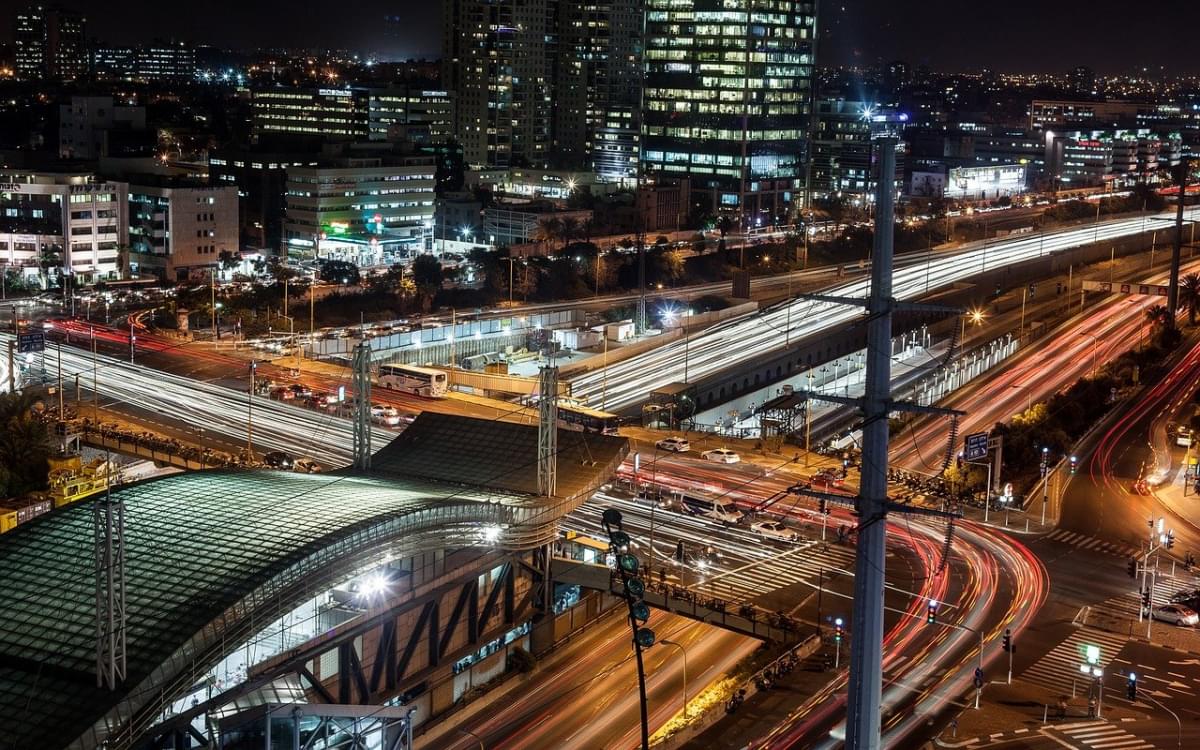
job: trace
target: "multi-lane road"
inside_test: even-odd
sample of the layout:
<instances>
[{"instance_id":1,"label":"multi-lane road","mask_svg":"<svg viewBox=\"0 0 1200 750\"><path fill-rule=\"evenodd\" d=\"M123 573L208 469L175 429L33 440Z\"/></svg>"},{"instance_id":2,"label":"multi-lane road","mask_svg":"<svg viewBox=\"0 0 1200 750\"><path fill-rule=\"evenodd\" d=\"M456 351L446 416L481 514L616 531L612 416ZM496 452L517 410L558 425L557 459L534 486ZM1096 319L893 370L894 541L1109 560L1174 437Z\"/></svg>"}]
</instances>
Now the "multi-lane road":
<instances>
[{"instance_id":1,"label":"multi-lane road","mask_svg":"<svg viewBox=\"0 0 1200 750\"><path fill-rule=\"evenodd\" d=\"M623 411L645 400L656 387L683 380L686 365L688 378L695 381L721 371L735 363L743 363L784 347L788 341L799 341L852 321L862 313L849 306L799 299L758 314L721 323L681 341L670 342L645 353L587 373L571 380L573 396L598 402L602 392L609 410ZM913 299L950 284L994 270L1086 244L1120 238L1161 228L1170 215L1123 219L992 242L978 242L949 253L899 259L892 280L896 299ZM828 289L827 294L865 298L869 284L865 278ZM1188 209L1189 218L1195 218L1200 209Z\"/></svg>"}]
</instances>

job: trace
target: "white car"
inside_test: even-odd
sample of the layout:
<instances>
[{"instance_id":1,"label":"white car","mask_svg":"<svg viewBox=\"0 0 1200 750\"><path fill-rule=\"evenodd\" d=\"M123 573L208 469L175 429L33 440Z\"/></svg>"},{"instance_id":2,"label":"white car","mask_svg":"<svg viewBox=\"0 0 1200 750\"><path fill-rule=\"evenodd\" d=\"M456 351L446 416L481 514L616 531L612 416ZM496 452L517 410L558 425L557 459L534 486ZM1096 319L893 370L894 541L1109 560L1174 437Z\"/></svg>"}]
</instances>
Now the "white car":
<instances>
[{"instance_id":1,"label":"white car","mask_svg":"<svg viewBox=\"0 0 1200 750\"><path fill-rule=\"evenodd\" d=\"M669 437L656 442L656 447L661 450L682 453L690 451L690 445L689 441L681 437Z\"/></svg>"},{"instance_id":2,"label":"white car","mask_svg":"<svg viewBox=\"0 0 1200 750\"><path fill-rule=\"evenodd\" d=\"M770 520L755 523L751 525L751 530L760 535L769 538L789 542L793 542L797 540L798 536L795 531L787 527L779 521Z\"/></svg>"},{"instance_id":3,"label":"white car","mask_svg":"<svg viewBox=\"0 0 1200 750\"><path fill-rule=\"evenodd\" d=\"M1170 623L1178 626L1193 627L1200 623L1200 616L1193 610L1180 604L1168 604L1156 607L1153 611L1153 618L1160 621Z\"/></svg>"},{"instance_id":4,"label":"white car","mask_svg":"<svg viewBox=\"0 0 1200 750\"><path fill-rule=\"evenodd\" d=\"M374 404L371 408L371 417L378 423L386 426L393 427L400 424L400 418L398 410L393 407L379 404Z\"/></svg>"},{"instance_id":5,"label":"white car","mask_svg":"<svg viewBox=\"0 0 1200 750\"><path fill-rule=\"evenodd\" d=\"M727 464L732 464L740 462L740 456L737 452L724 448L719 448L701 452L701 458L708 461Z\"/></svg>"}]
</instances>

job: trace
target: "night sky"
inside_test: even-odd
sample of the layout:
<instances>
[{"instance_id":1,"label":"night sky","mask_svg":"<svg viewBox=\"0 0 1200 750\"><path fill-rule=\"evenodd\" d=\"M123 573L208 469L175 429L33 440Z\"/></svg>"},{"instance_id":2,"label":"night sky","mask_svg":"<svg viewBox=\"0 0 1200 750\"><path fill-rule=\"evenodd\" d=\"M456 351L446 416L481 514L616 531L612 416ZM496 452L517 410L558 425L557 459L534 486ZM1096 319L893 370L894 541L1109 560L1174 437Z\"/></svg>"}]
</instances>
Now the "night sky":
<instances>
[{"instance_id":1,"label":"night sky","mask_svg":"<svg viewBox=\"0 0 1200 750\"><path fill-rule=\"evenodd\" d=\"M1183 30L1200 28L1200 1L1168 0L1151 8L1114 0L1096 0L1071 4L1032 0L981 2L969 0L827 0L822 3L823 63L873 63L900 59L942 70L1060 71L1085 64L1100 72L1119 73L1139 70L1200 73L1200 63ZM387 59L438 56L440 47L440 0L353 0L337 3L302 0L208 0L202 3L174 3L163 0L113 0L91 3L67 0L64 4L88 10L91 35L114 42L133 42L158 36L186 38L194 42L246 48L261 46L340 47L375 53ZM0 37L11 39L12 13L5 11L0 19ZM1182 60L1172 65L1172 54Z\"/></svg>"}]
</instances>

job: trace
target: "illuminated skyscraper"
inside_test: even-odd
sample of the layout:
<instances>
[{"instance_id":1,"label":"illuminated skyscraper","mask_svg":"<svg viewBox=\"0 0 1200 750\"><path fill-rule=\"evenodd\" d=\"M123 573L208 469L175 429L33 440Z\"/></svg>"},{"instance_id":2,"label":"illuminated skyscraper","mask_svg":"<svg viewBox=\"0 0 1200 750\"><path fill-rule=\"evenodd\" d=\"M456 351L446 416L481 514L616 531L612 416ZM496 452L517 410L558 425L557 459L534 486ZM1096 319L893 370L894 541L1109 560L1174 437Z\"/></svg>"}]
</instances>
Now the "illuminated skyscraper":
<instances>
[{"instance_id":1,"label":"illuminated skyscraper","mask_svg":"<svg viewBox=\"0 0 1200 750\"><path fill-rule=\"evenodd\" d=\"M448 0L444 8L443 61L445 86L455 93L457 104L455 129L469 164L495 166L541 166L547 164L551 153L553 92L558 0Z\"/></svg>"},{"instance_id":2,"label":"illuminated skyscraper","mask_svg":"<svg viewBox=\"0 0 1200 750\"><path fill-rule=\"evenodd\" d=\"M17 77L23 80L48 78L58 80L74 80L88 73L89 55L86 42L86 20L82 14L54 6L49 7L34 3L19 9L15 15L15 52Z\"/></svg>"},{"instance_id":3,"label":"illuminated skyscraper","mask_svg":"<svg viewBox=\"0 0 1200 750\"><path fill-rule=\"evenodd\" d=\"M694 192L704 194L702 210L734 212L749 226L786 219L788 208L801 191L806 157L816 34L816 2L812 0L646 0L644 121L642 125L642 164L648 175L691 176Z\"/></svg>"}]
</instances>

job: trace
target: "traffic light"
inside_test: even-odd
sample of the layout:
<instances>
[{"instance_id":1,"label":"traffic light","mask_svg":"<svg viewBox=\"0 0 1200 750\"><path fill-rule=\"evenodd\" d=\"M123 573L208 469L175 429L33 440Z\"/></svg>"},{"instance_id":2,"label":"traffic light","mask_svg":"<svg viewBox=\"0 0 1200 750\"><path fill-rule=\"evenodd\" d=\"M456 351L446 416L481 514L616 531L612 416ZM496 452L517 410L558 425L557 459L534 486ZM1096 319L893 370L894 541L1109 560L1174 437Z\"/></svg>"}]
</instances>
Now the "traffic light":
<instances>
[{"instance_id":1,"label":"traffic light","mask_svg":"<svg viewBox=\"0 0 1200 750\"><path fill-rule=\"evenodd\" d=\"M835 632L834 634L835 642L839 643L842 641L844 633L843 622L841 617L835 619Z\"/></svg>"},{"instance_id":2,"label":"traffic light","mask_svg":"<svg viewBox=\"0 0 1200 750\"><path fill-rule=\"evenodd\" d=\"M1150 589L1142 589L1142 607L1148 610L1151 604L1151 598Z\"/></svg>"},{"instance_id":3,"label":"traffic light","mask_svg":"<svg viewBox=\"0 0 1200 750\"><path fill-rule=\"evenodd\" d=\"M1127 699L1134 702L1137 698L1137 677L1135 673L1131 672L1128 675L1126 690Z\"/></svg>"},{"instance_id":4,"label":"traffic light","mask_svg":"<svg viewBox=\"0 0 1200 750\"><path fill-rule=\"evenodd\" d=\"M1173 548L1175 544L1175 540L1173 530L1167 532L1165 540L1165 546L1168 550Z\"/></svg>"},{"instance_id":5,"label":"traffic light","mask_svg":"<svg viewBox=\"0 0 1200 750\"><path fill-rule=\"evenodd\" d=\"M818 510L821 515L827 515L826 500L823 498L818 498Z\"/></svg>"},{"instance_id":6,"label":"traffic light","mask_svg":"<svg viewBox=\"0 0 1200 750\"><path fill-rule=\"evenodd\" d=\"M1028 295L1029 299L1033 300L1036 290L1036 284L1030 283L1028 290Z\"/></svg>"},{"instance_id":7,"label":"traffic light","mask_svg":"<svg viewBox=\"0 0 1200 750\"><path fill-rule=\"evenodd\" d=\"M1011 630L1006 628L1002 641L1002 645L1003 651L1007 653L1012 651L1012 643Z\"/></svg>"},{"instance_id":8,"label":"traffic light","mask_svg":"<svg viewBox=\"0 0 1200 750\"><path fill-rule=\"evenodd\" d=\"M982 689L984 682L984 674L982 668L977 667L974 672L973 682L976 689Z\"/></svg>"},{"instance_id":9,"label":"traffic light","mask_svg":"<svg viewBox=\"0 0 1200 750\"><path fill-rule=\"evenodd\" d=\"M1072 475L1076 474L1078 461L1077 457L1075 455L1071 455L1069 459L1070 469L1070 474Z\"/></svg>"},{"instance_id":10,"label":"traffic light","mask_svg":"<svg viewBox=\"0 0 1200 750\"><path fill-rule=\"evenodd\" d=\"M1136 558L1130 558L1128 562L1127 569L1128 575L1132 578L1136 578L1137 572L1137 563Z\"/></svg>"},{"instance_id":11,"label":"traffic light","mask_svg":"<svg viewBox=\"0 0 1200 750\"><path fill-rule=\"evenodd\" d=\"M684 542L681 540L677 542L675 553L675 558L677 562L682 563L684 562L685 555Z\"/></svg>"},{"instance_id":12,"label":"traffic light","mask_svg":"<svg viewBox=\"0 0 1200 750\"><path fill-rule=\"evenodd\" d=\"M935 600L929 600L927 607L927 615L926 620L927 624L935 624L938 606L938 602Z\"/></svg>"}]
</instances>

